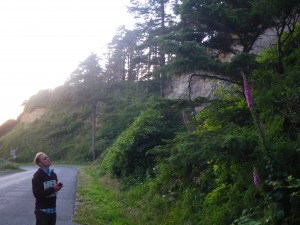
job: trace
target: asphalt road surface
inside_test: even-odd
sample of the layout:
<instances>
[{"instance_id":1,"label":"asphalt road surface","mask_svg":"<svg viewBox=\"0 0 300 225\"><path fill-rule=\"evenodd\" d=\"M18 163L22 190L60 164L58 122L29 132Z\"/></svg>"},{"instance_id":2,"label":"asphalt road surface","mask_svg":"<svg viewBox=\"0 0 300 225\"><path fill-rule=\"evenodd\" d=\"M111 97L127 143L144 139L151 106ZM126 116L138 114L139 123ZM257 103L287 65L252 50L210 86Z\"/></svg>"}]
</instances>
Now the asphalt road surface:
<instances>
[{"instance_id":1,"label":"asphalt road surface","mask_svg":"<svg viewBox=\"0 0 300 225\"><path fill-rule=\"evenodd\" d=\"M31 181L34 173L38 168L37 166L24 166L25 171L19 172L13 174L3 175L0 176L0 225L34 225L35 223L34 207L35 201L32 191ZM74 211L77 179L77 167L73 166L56 166L54 165L50 167L57 173L58 180L62 182L64 186L58 193L57 200L57 225L74 225L72 219Z\"/></svg>"}]
</instances>

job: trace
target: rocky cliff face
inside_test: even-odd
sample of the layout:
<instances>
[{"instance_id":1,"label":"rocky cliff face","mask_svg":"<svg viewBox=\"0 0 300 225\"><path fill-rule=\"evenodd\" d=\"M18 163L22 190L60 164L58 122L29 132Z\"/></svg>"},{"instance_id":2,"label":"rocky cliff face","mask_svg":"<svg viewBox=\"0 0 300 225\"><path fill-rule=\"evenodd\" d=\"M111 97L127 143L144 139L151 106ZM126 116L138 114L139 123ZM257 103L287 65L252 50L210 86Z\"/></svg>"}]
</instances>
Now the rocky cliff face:
<instances>
[{"instance_id":1,"label":"rocky cliff face","mask_svg":"<svg viewBox=\"0 0 300 225\"><path fill-rule=\"evenodd\" d=\"M165 90L165 97L171 99L194 99L198 97L204 97L209 99L213 99L215 97L214 96L213 92L220 86L227 85L227 83L226 82L214 79L206 78L198 76L192 76L194 77L190 80L191 75L186 75L184 76L176 77L172 78L171 82L168 83Z\"/></svg>"},{"instance_id":2,"label":"rocky cliff face","mask_svg":"<svg viewBox=\"0 0 300 225\"><path fill-rule=\"evenodd\" d=\"M167 85L165 89L165 97L171 99L194 99L198 97L204 97L209 99L213 99L214 95L213 93L219 86L224 85L228 85L228 83L226 82L214 79L199 77L194 77L189 84L190 75L183 75L181 76L172 77L170 81ZM275 30L270 28L265 31L256 41L253 46L253 48L250 53L258 55L260 52L269 48L276 44L277 37ZM223 62L230 61L232 54L221 54L217 57Z\"/></svg>"},{"instance_id":3,"label":"rocky cliff face","mask_svg":"<svg viewBox=\"0 0 300 225\"><path fill-rule=\"evenodd\" d=\"M254 44L252 49L250 53L252 53L258 55L260 52L265 50L275 45L277 41L277 38L276 31L274 28L270 28L266 30L265 31L261 36L260 35Z\"/></svg>"}]
</instances>

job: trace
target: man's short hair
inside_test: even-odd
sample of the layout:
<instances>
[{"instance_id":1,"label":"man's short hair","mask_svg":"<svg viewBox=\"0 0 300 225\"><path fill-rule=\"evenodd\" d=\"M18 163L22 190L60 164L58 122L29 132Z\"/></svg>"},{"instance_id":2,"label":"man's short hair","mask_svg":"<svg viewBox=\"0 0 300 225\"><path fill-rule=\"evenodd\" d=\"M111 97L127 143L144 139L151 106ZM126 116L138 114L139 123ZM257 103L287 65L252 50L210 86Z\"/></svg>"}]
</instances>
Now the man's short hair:
<instances>
[{"instance_id":1,"label":"man's short hair","mask_svg":"<svg viewBox=\"0 0 300 225\"><path fill-rule=\"evenodd\" d=\"M38 152L34 158L34 160L33 161L37 164L39 164L40 160L40 157L38 156L45 154L44 152Z\"/></svg>"}]
</instances>

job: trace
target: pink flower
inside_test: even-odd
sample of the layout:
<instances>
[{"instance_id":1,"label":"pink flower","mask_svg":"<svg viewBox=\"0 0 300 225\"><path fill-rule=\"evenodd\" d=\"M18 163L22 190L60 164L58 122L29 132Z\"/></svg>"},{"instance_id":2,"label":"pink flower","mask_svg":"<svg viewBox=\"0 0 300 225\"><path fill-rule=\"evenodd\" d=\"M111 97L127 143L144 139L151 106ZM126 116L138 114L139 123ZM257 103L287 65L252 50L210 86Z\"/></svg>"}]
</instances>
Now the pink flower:
<instances>
[{"instance_id":1,"label":"pink flower","mask_svg":"<svg viewBox=\"0 0 300 225\"><path fill-rule=\"evenodd\" d=\"M188 120L187 116L184 111L183 113L182 111L183 121L184 123L187 127Z\"/></svg>"},{"instance_id":2,"label":"pink flower","mask_svg":"<svg viewBox=\"0 0 300 225\"><path fill-rule=\"evenodd\" d=\"M249 109L250 107L251 109L252 103L251 96L248 84L246 79L244 75L243 77L244 89L245 98Z\"/></svg>"},{"instance_id":3,"label":"pink flower","mask_svg":"<svg viewBox=\"0 0 300 225\"><path fill-rule=\"evenodd\" d=\"M253 178L255 186L259 186L260 184L260 180L257 173L256 169L254 167L253 174Z\"/></svg>"}]
</instances>

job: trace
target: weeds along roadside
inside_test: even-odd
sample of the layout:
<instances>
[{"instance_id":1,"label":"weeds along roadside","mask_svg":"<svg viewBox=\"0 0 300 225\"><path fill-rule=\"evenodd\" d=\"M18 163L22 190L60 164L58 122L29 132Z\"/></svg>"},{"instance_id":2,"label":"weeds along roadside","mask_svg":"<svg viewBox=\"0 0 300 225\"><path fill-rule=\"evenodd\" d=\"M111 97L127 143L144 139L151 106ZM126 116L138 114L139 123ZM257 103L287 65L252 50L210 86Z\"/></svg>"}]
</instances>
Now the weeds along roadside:
<instances>
[{"instance_id":1,"label":"weeds along roadside","mask_svg":"<svg viewBox=\"0 0 300 225\"><path fill-rule=\"evenodd\" d=\"M76 201L76 205L74 217L74 222L81 225L102 224L121 224L134 225L125 215L122 209L122 205L120 202L120 194L118 190L118 186L117 182L109 178L105 177L100 177L86 167L82 167L78 172L78 184Z\"/></svg>"}]
</instances>

